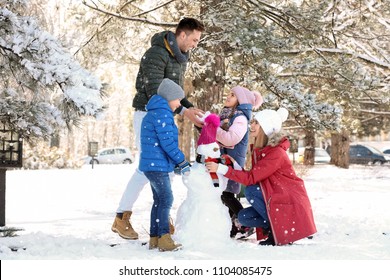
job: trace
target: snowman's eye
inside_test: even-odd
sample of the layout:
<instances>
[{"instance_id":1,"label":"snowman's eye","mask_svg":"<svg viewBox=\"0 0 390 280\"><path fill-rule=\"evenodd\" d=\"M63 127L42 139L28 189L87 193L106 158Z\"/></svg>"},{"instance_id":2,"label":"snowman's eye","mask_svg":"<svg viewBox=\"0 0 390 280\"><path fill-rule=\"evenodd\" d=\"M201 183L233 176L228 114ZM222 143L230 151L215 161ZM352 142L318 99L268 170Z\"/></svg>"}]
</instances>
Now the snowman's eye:
<instances>
[{"instance_id":1,"label":"snowman's eye","mask_svg":"<svg viewBox=\"0 0 390 280\"><path fill-rule=\"evenodd\" d=\"M216 152L220 149L216 147L212 149L214 150L212 151Z\"/></svg>"}]
</instances>

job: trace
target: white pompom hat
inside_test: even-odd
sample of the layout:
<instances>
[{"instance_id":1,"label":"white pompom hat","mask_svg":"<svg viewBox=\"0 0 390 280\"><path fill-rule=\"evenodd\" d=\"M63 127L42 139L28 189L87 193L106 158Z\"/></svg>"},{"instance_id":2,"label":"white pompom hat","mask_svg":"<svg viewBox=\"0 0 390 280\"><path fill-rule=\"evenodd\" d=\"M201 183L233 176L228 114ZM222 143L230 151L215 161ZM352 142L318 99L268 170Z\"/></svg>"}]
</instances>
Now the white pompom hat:
<instances>
[{"instance_id":1,"label":"white pompom hat","mask_svg":"<svg viewBox=\"0 0 390 280\"><path fill-rule=\"evenodd\" d=\"M254 117L262 128L264 132L267 136L270 136L271 134L279 132L281 130L282 124L288 117L288 113L287 109L283 108L279 108L277 111L268 109L263 110L256 113L255 113Z\"/></svg>"}]
</instances>

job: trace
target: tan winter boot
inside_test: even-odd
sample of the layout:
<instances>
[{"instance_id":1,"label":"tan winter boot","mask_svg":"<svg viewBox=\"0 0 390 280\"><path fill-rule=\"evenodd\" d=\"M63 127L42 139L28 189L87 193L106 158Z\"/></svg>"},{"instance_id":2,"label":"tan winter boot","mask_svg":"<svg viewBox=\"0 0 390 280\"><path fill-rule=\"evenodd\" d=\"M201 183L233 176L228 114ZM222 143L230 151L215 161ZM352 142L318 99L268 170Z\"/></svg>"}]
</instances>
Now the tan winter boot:
<instances>
[{"instance_id":1,"label":"tan winter boot","mask_svg":"<svg viewBox=\"0 0 390 280\"><path fill-rule=\"evenodd\" d=\"M123 213L117 213L116 217L112 226L112 231L118 233L119 236L125 239L134 239L132 240L138 239L138 234L133 228L130 222L130 218L132 214L132 211L126 211Z\"/></svg>"},{"instance_id":2,"label":"tan winter boot","mask_svg":"<svg viewBox=\"0 0 390 280\"><path fill-rule=\"evenodd\" d=\"M175 231L174 222L173 224L173 220L170 216L169 221L169 232L172 236L173 235Z\"/></svg>"},{"instance_id":3,"label":"tan winter boot","mask_svg":"<svg viewBox=\"0 0 390 280\"><path fill-rule=\"evenodd\" d=\"M152 250L158 248L158 237L150 237L149 246L149 250Z\"/></svg>"},{"instance_id":4,"label":"tan winter boot","mask_svg":"<svg viewBox=\"0 0 390 280\"><path fill-rule=\"evenodd\" d=\"M182 245L180 244L175 244L175 243L172 239L170 234L168 233L158 238L158 247L160 251L175 251L181 249Z\"/></svg>"}]
</instances>

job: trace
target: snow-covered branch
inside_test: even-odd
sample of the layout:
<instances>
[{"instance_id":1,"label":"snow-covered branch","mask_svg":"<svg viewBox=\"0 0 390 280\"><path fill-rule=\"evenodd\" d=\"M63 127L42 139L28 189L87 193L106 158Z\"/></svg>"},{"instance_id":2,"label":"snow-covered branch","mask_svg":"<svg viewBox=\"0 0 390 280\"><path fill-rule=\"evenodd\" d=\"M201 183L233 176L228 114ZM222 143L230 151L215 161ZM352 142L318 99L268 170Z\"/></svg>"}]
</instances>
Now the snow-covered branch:
<instances>
[{"instance_id":1,"label":"snow-covered branch","mask_svg":"<svg viewBox=\"0 0 390 280\"><path fill-rule=\"evenodd\" d=\"M140 13L140 14L130 17L121 15L120 13L116 13L108 11L108 10L91 5L84 1L82 3L89 8L98 12L118 18L125 20L134 21L145 23L157 26L166 27L174 27L178 24L176 23L170 23L153 21L145 18L138 17L147 13L162 7L174 1L175 0L171 0L154 8L149 11Z\"/></svg>"},{"instance_id":2,"label":"snow-covered branch","mask_svg":"<svg viewBox=\"0 0 390 280\"><path fill-rule=\"evenodd\" d=\"M0 87L0 95L2 99L0 106L0 119L27 137L47 137L54 132L56 128L75 123L80 115L98 116L104 108L102 97L102 85L98 79L79 64L62 46L53 36L41 29L33 18L20 16L5 8L0 8L0 48L2 56L0 60L0 68L5 69L5 75L0 78L4 81L4 86ZM57 92L60 87L62 94Z\"/></svg>"},{"instance_id":3,"label":"snow-covered branch","mask_svg":"<svg viewBox=\"0 0 390 280\"><path fill-rule=\"evenodd\" d=\"M390 112L377 111L369 110L359 110L363 113L367 113L375 115L388 116L390 117Z\"/></svg>"},{"instance_id":4,"label":"snow-covered branch","mask_svg":"<svg viewBox=\"0 0 390 280\"><path fill-rule=\"evenodd\" d=\"M316 47L312 48L301 49L281 50L274 50L282 54L298 54L310 52L314 52L318 51L324 53L349 55L363 60L367 62L371 63L384 68L390 68L390 63L387 63L376 58L371 56L359 54L350 50L345 50L337 48L327 48Z\"/></svg>"}]
</instances>

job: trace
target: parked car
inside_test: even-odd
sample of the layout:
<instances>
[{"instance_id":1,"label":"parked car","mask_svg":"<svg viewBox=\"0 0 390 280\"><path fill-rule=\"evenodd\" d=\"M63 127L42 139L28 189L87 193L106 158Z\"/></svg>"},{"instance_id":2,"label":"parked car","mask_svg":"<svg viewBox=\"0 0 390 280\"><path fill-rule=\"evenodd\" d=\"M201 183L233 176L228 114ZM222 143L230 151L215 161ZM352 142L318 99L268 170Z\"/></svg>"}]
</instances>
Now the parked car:
<instances>
[{"instance_id":1,"label":"parked car","mask_svg":"<svg viewBox=\"0 0 390 280\"><path fill-rule=\"evenodd\" d=\"M315 155L314 162L317 163L330 163L331 158L327 151L322 148L315 148ZM305 147L299 147L298 149L298 153L296 153L294 154L295 160L299 163L303 163L304 157L304 153ZM292 155L293 154L289 153L290 157L290 159L293 159Z\"/></svg>"},{"instance_id":2,"label":"parked car","mask_svg":"<svg viewBox=\"0 0 390 280\"><path fill-rule=\"evenodd\" d=\"M98 151L97 156L93 157L93 158L89 156L85 157L84 159L87 164L93 164L91 163L100 164L130 164L134 162L134 157L129 149L124 147L114 147L112 148L108 148L102 149Z\"/></svg>"},{"instance_id":3,"label":"parked car","mask_svg":"<svg viewBox=\"0 0 390 280\"><path fill-rule=\"evenodd\" d=\"M368 145L358 144L351 144L350 147L349 153L350 159L350 164L383 164L387 162L387 161L383 153L377 149Z\"/></svg>"},{"instance_id":4,"label":"parked car","mask_svg":"<svg viewBox=\"0 0 390 280\"><path fill-rule=\"evenodd\" d=\"M382 150L382 154L383 152L385 159L386 157L387 162L389 162L390 164L390 148L385 148Z\"/></svg>"}]
</instances>

